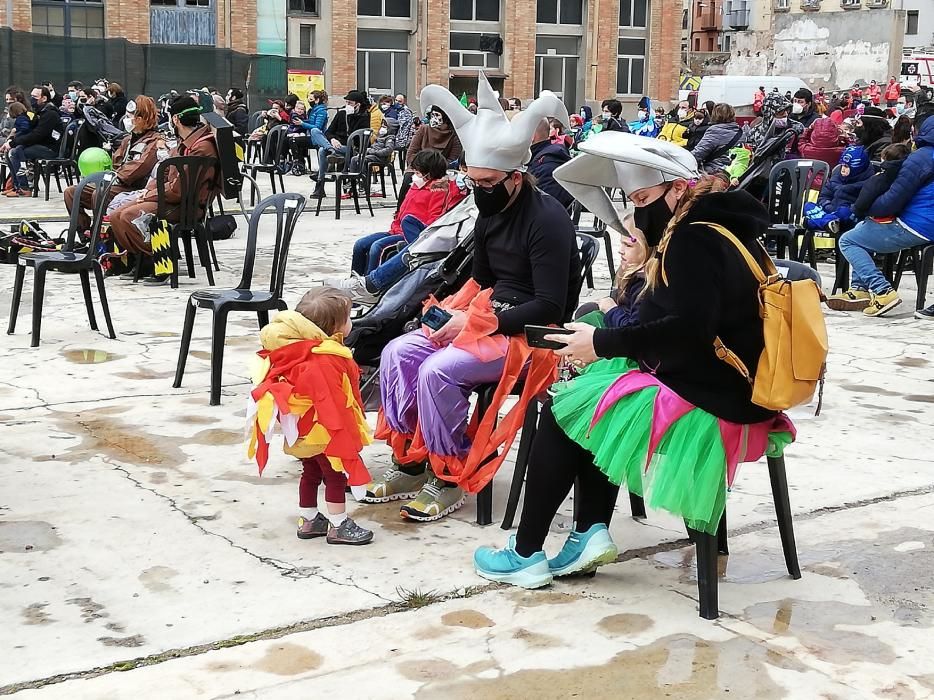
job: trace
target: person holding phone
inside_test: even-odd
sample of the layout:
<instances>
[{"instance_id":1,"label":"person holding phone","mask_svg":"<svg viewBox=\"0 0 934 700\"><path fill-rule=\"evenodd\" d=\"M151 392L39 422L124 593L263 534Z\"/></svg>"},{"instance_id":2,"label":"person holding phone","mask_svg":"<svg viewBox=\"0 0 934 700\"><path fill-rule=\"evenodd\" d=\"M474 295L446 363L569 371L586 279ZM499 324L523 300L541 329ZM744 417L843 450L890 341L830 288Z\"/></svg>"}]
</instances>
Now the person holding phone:
<instances>
[{"instance_id":1,"label":"person holding phone","mask_svg":"<svg viewBox=\"0 0 934 700\"><path fill-rule=\"evenodd\" d=\"M524 506L517 533L502 550L482 546L474 555L475 571L484 578L529 588L548 585L554 577L589 572L617 559L618 549L607 531L621 484L645 498L649 506L669 511L700 532L715 533L725 506L729 466L748 456L733 448L747 437L750 443L779 430L775 413L751 403L751 382L717 356L715 338L739 355L747 367L756 367L764 345L762 320L759 314L758 282L732 243L709 224L720 225L733 233L756 259L764 262L766 253L757 240L768 227L768 213L751 195L742 191L726 192L723 180L712 176L696 181L696 161L689 153L672 144L649 141L650 153L633 136L609 134L593 138L585 155L555 171L559 181L583 170L606 171L597 163L602 143L612 156L616 181L599 184L622 187L635 208L634 222L650 245L657 244L658 253L649 261L637 326L599 329L581 322L566 325L574 334L544 336L564 346L556 352L579 368L581 375L557 389L555 397L542 408L528 466ZM577 480L580 486L575 528L556 557L549 559L542 549L553 517ZM604 372L604 362L618 362L621 357L636 361L638 368ZM793 428L783 438L793 440Z\"/></svg>"},{"instance_id":2,"label":"person holding phone","mask_svg":"<svg viewBox=\"0 0 934 700\"><path fill-rule=\"evenodd\" d=\"M526 171L533 135L541 119L552 115L568 123L566 108L554 94L543 95L509 121L482 73L478 93L478 114L472 115L446 87L427 86L420 95L421 103L436 105L448 113L468 156L466 178L479 212L474 231L474 255L470 287L478 291L469 309L445 308L450 319L428 318L425 327L395 339L383 349L380 364L381 423L385 429L376 434L389 440L394 449L394 467L370 484L366 498L371 503L414 498L400 508L402 517L418 521L434 521L460 508L466 499L460 485L434 475L424 457L425 451L432 465L465 458L472 449L467 427L471 391L479 385L499 382L502 378L511 336L521 336L527 324L551 325L568 320L576 307L582 273L574 228L563 205L536 188L534 180ZM485 324L496 326L483 337L486 352L475 354L461 335L481 314ZM418 431L426 450L420 455L410 445Z\"/></svg>"}]
</instances>

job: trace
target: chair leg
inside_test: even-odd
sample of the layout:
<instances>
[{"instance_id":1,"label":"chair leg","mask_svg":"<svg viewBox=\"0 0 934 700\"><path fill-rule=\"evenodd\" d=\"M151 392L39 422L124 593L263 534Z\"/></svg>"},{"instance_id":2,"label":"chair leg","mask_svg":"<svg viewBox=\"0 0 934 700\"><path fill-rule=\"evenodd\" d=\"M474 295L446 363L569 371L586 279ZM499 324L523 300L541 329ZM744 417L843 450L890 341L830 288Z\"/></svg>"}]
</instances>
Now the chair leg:
<instances>
[{"instance_id":1,"label":"chair leg","mask_svg":"<svg viewBox=\"0 0 934 700\"><path fill-rule=\"evenodd\" d=\"M647 516L644 500L642 496L629 492L629 498L632 518L646 518Z\"/></svg>"},{"instance_id":2,"label":"chair leg","mask_svg":"<svg viewBox=\"0 0 934 700\"><path fill-rule=\"evenodd\" d=\"M492 501L493 483L491 480L477 495L477 524L483 526L492 524Z\"/></svg>"},{"instance_id":3,"label":"chair leg","mask_svg":"<svg viewBox=\"0 0 934 700\"><path fill-rule=\"evenodd\" d=\"M394 195L395 199L398 200L398 191L397 178L395 168L390 170L390 174Z\"/></svg>"},{"instance_id":4,"label":"chair leg","mask_svg":"<svg viewBox=\"0 0 934 700\"><path fill-rule=\"evenodd\" d=\"M199 227L194 233L195 241L198 249L199 261L204 268L209 286L214 286L213 266L210 254L210 250L208 244L208 238L205 230Z\"/></svg>"},{"instance_id":5,"label":"chair leg","mask_svg":"<svg viewBox=\"0 0 934 700\"><path fill-rule=\"evenodd\" d=\"M316 205L315 214L316 217L320 215L321 207L324 198L322 197L316 197L317 201ZM322 187L324 186L322 183ZM316 186L317 188L317 183Z\"/></svg>"},{"instance_id":6,"label":"chair leg","mask_svg":"<svg viewBox=\"0 0 934 700\"><path fill-rule=\"evenodd\" d=\"M717 619L719 615L718 604L718 570L717 537L700 531L693 531L689 530L689 534L692 538L695 545L695 558L696 562L700 617L709 620Z\"/></svg>"},{"instance_id":7,"label":"chair leg","mask_svg":"<svg viewBox=\"0 0 934 700\"><path fill-rule=\"evenodd\" d=\"M272 193L276 195L277 191L275 177L275 169L269 171L269 173L271 184Z\"/></svg>"},{"instance_id":8,"label":"chair leg","mask_svg":"<svg viewBox=\"0 0 934 700\"><path fill-rule=\"evenodd\" d=\"M213 238L210 236L206 236L206 238L211 256L211 260L213 267L215 271L220 271L219 264L217 256Z\"/></svg>"},{"instance_id":9,"label":"chair leg","mask_svg":"<svg viewBox=\"0 0 934 700\"><path fill-rule=\"evenodd\" d=\"M13 292L7 334L14 334L23 288L26 266L17 264L16 266Z\"/></svg>"},{"instance_id":10,"label":"chair leg","mask_svg":"<svg viewBox=\"0 0 934 700\"><path fill-rule=\"evenodd\" d=\"M506 531L512 528L525 479L530 451L536 431L539 412L539 404L537 399L533 398L527 407L521 432L520 440L516 455L515 466L503 520L501 526Z\"/></svg>"},{"instance_id":11,"label":"chair leg","mask_svg":"<svg viewBox=\"0 0 934 700\"><path fill-rule=\"evenodd\" d=\"M281 194L285 192L285 190L283 176L281 172L277 172L278 176L280 189Z\"/></svg>"},{"instance_id":12,"label":"chair leg","mask_svg":"<svg viewBox=\"0 0 934 700\"><path fill-rule=\"evenodd\" d=\"M42 173L43 182L45 190L45 201L48 202L50 194L50 186L51 174L50 170L46 169ZM36 177L38 180L38 173Z\"/></svg>"},{"instance_id":13,"label":"chair leg","mask_svg":"<svg viewBox=\"0 0 934 700\"><path fill-rule=\"evenodd\" d=\"M801 574L797 556L785 466L784 457L773 458L769 456L768 463L770 480L784 556L789 575L794 579L801 579Z\"/></svg>"},{"instance_id":14,"label":"chair leg","mask_svg":"<svg viewBox=\"0 0 934 700\"><path fill-rule=\"evenodd\" d=\"M138 283L141 275L142 263L145 256L141 253L137 254L136 263L134 269L134 283Z\"/></svg>"},{"instance_id":15,"label":"chair leg","mask_svg":"<svg viewBox=\"0 0 934 700\"><path fill-rule=\"evenodd\" d=\"M94 268L94 272L99 296L101 303L106 325L107 325L108 335L111 339L115 339L115 333L109 308L109 304L106 294L103 271L98 262Z\"/></svg>"},{"instance_id":16,"label":"chair leg","mask_svg":"<svg viewBox=\"0 0 934 700\"><path fill-rule=\"evenodd\" d=\"M358 180L351 180L351 192L353 199L355 212L358 216L361 212L359 203Z\"/></svg>"},{"instance_id":17,"label":"chair leg","mask_svg":"<svg viewBox=\"0 0 934 700\"><path fill-rule=\"evenodd\" d=\"M173 384L173 388L180 388L181 386L187 360L194 323L196 313L198 308L196 304L191 303L191 298L187 303L179 352L175 377Z\"/></svg>"},{"instance_id":18,"label":"chair leg","mask_svg":"<svg viewBox=\"0 0 934 700\"><path fill-rule=\"evenodd\" d=\"M723 513L718 526L717 537L717 549L719 554L724 555L729 555L728 542L726 508Z\"/></svg>"},{"instance_id":19,"label":"chair leg","mask_svg":"<svg viewBox=\"0 0 934 700\"><path fill-rule=\"evenodd\" d=\"M226 334L227 310L224 308L220 308L215 311L213 319L211 361L211 376L210 405L220 405L223 358Z\"/></svg>"},{"instance_id":20,"label":"chair leg","mask_svg":"<svg viewBox=\"0 0 934 700\"><path fill-rule=\"evenodd\" d=\"M38 347L40 339L42 308L43 310L44 291L46 272L45 268L39 266L35 267L33 298L32 319L32 328L31 347Z\"/></svg>"},{"instance_id":21,"label":"chair leg","mask_svg":"<svg viewBox=\"0 0 934 700\"><path fill-rule=\"evenodd\" d=\"M267 309L257 310L257 313L259 328L261 330L270 323L269 316L269 312Z\"/></svg>"},{"instance_id":22,"label":"chair leg","mask_svg":"<svg viewBox=\"0 0 934 700\"><path fill-rule=\"evenodd\" d=\"M335 219L340 221L341 205L341 188L342 182L340 176L338 176L335 181Z\"/></svg>"},{"instance_id":23,"label":"chair leg","mask_svg":"<svg viewBox=\"0 0 934 700\"><path fill-rule=\"evenodd\" d=\"M364 195L368 209L372 218L375 216L373 210L371 200L371 189L368 185L364 190ZM385 197L385 187L384 189L384 199Z\"/></svg>"},{"instance_id":24,"label":"chair leg","mask_svg":"<svg viewBox=\"0 0 934 700\"><path fill-rule=\"evenodd\" d=\"M615 264L613 259L612 242L611 234L607 231L605 231L603 237L605 250L607 257L608 266L611 280L614 280L616 276Z\"/></svg>"},{"instance_id":25,"label":"chair leg","mask_svg":"<svg viewBox=\"0 0 934 700\"><path fill-rule=\"evenodd\" d=\"M91 296L89 270L80 270L79 275L87 313L91 330L98 330L96 319Z\"/></svg>"},{"instance_id":26,"label":"chair leg","mask_svg":"<svg viewBox=\"0 0 934 700\"><path fill-rule=\"evenodd\" d=\"M926 295L926 291L929 278L929 272L931 268L932 259L934 259L934 247L927 247L921 254L921 260L917 275L917 289L916 310L925 309Z\"/></svg>"},{"instance_id":27,"label":"chair leg","mask_svg":"<svg viewBox=\"0 0 934 700\"><path fill-rule=\"evenodd\" d=\"M196 235L191 232L184 232L182 240L185 251L185 260L189 279L190 278L196 278L194 264L192 244L192 236ZM199 247L199 257L201 252Z\"/></svg>"},{"instance_id":28,"label":"chair leg","mask_svg":"<svg viewBox=\"0 0 934 700\"><path fill-rule=\"evenodd\" d=\"M181 259L178 241L178 234L173 227L170 231L170 253L172 261L172 271L170 277L171 288L176 289L178 288L178 282L179 268Z\"/></svg>"}]
</instances>

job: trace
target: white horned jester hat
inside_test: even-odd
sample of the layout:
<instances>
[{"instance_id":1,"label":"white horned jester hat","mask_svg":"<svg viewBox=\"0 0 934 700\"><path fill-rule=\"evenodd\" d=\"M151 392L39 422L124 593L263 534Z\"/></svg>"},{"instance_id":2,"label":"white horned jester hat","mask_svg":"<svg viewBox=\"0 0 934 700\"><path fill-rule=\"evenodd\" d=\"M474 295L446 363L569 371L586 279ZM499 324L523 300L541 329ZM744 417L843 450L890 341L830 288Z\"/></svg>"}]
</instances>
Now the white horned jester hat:
<instances>
[{"instance_id":1,"label":"white horned jester hat","mask_svg":"<svg viewBox=\"0 0 934 700\"><path fill-rule=\"evenodd\" d=\"M427 85L419 95L420 104L425 108L432 105L444 111L448 116L463 147L469 166L506 171L524 171L531 158L530 147L534 133L542 119L553 117L568 127L569 116L565 105L553 92L545 90L529 106L509 121L485 75L480 71L477 95L477 113L473 114L447 89L439 85Z\"/></svg>"}]
</instances>

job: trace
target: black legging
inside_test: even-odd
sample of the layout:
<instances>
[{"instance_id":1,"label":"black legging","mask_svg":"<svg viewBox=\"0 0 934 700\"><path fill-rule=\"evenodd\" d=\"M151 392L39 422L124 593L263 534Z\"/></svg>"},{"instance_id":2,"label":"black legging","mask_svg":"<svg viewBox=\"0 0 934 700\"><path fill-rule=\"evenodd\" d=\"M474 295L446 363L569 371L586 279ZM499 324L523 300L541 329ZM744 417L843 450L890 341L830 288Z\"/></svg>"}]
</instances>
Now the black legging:
<instances>
[{"instance_id":1,"label":"black legging","mask_svg":"<svg viewBox=\"0 0 934 700\"><path fill-rule=\"evenodd\" d=\"M516 552L526 557L542 549L552 521L558 509L571 490L575 480L579 481L576 531L584 532L597 523L609 525L619 491L594 464L592 454L569 438L557 424L548 401L542 406L539 424L531 450L526 482L526 491L521 519L516 536Z\"/></svg>"}]
</instances>

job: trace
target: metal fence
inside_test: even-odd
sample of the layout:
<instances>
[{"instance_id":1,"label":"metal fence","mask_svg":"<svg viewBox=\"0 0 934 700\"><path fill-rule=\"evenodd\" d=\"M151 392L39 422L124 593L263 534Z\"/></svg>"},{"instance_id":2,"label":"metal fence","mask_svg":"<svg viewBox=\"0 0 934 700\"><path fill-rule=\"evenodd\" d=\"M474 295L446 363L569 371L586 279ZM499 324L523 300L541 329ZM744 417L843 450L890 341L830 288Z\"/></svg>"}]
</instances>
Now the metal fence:
<instances>
[{"instance_id":1,"label":"metal fence","mask_svg":"<svg viewBox=\"0 0 934 700\"><path fill-rule=\"evenodd\" d=\"M0 28L0 86L19 85L27 91L35 84L50 80L62 93L68 81L79 80L86 84L103 77L122 85L128 97L143 94L156 97L173 89L180 91L212 85L223 95L229 87L243 88L251 109L265 108L269 98L282 97L287 93L287 69L324 70L324 60L317 58L290 58L278 56L252 55L206 46L134 44L123 39L82 39L51 36Z\"/></svg>"}]
</instances>

